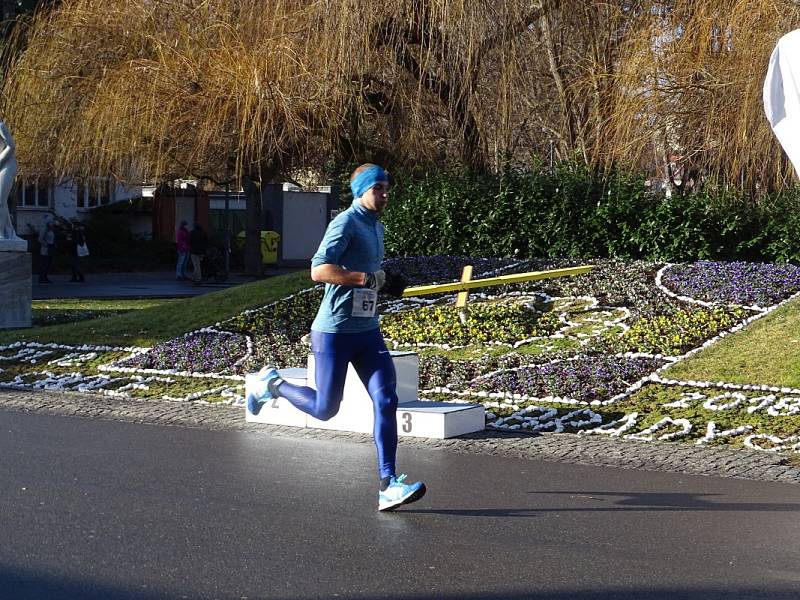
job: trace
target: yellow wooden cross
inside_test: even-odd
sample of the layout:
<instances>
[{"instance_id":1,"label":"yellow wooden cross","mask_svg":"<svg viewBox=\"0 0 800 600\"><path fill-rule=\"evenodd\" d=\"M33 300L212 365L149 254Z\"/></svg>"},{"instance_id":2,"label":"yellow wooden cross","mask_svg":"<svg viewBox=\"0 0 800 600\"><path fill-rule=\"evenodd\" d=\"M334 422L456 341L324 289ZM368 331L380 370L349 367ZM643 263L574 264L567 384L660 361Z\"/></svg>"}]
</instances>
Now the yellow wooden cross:
<instances>
[{"instance_id":1,"label":"yellow wooden cross","mask_svg":"<svg viewBox=\"0 0 800 600\"><path fill-rule=\"evenodd\" d=\"M463 326L467 324L468 314L467 306L469 291L465 290L458 293L455 306L459 309L459 318ZM465 283L471 280L473 265L465 265L462 271L461 282Z\"/></svg>"},{"instance_id":2,"label":"yellow wooden cross","mask_svg":"<svg viewBox=\"0 0 800 600\"><path fill-rule=\"evenodd\" d=\"M470 266L468 275L465 267L461 281L451 283L421 286L406 288L403 293L403 297L411 297L441 293L459 292L459 300L461 295L471 289L546 279L567 276L572 276L586 273L593 269L592 264L583 266L552 270L522 273L513 274L481 279L471 280L471 274L472 270ZM467 301L466 294L462 299L465 306Z\"/></svg>"}]
</instances>

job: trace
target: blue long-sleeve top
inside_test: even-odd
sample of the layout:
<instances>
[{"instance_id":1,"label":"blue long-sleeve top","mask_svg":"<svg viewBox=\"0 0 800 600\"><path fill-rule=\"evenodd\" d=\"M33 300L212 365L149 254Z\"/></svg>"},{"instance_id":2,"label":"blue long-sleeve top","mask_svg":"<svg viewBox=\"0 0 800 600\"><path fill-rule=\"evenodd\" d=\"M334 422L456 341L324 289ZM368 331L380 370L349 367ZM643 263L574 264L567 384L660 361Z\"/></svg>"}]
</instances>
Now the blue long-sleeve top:
<instances>
[{"instance_id":1,"label":"blue long-sleeve top","mask_svg":"<svg viewBox=\"0 0 800 600\"><path fill-rule=\"evenodd\" d=\"M379 270L384 258L384 226L378 219L376 214L362 206L357 198L350 207L338 215L330 222L318 249L311 261L313 267L325 264L334 264L351 271L372 272ZM365 317L352 317L354 287L326 283L324 295L311 330L330 333L357 333L379 328L379 316Z\"/></svg>"}]
</instances>

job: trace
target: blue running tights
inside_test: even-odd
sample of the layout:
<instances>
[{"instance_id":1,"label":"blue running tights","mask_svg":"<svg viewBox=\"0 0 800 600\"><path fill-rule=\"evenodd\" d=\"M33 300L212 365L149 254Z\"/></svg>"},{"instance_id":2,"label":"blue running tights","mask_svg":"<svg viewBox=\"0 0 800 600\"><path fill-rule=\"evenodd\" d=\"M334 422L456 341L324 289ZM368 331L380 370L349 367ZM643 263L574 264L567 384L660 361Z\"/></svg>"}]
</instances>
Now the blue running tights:
<instances>
[{"instance_id":1,"label":"blue running tights","mask_svg":"<svg viewBox=\"0 0 800 600\"><path fill-rule=\"evenodd\" d=\"M328 333L311 331L312 350L315 360L315 377L316 389L283 382L278 387L279 394L300 410L320 420L328 420L337 414L342 400L348 364L352 363L356 372L367 390L373 402L374 418L373 434L378 456L379 478L395 476L397 441L396 411L398 402L396 391L396 375L394 365L379 329L375 329L367 332L357 333Z\"/></svg>"}]
</instances>

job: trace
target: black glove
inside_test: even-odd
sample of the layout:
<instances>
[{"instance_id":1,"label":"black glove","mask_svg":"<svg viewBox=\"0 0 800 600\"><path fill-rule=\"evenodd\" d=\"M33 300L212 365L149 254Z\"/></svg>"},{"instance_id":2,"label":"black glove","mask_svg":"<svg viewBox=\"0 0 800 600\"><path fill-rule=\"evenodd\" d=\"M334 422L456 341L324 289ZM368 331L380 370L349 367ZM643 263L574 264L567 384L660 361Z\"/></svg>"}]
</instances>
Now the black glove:
<instances>
[{"instance_id":1,"label":"black glove","mask_svg":"<svg viewBox=\"0 0 800 600\"><path fill-rule=\"evenodd\" d=\"M377 292L383 287L386 278L386 274L382 269L373 273L365 273L365 279L363 287L369 288Z\"/></svg>"},{"instance_id":2,"label":"black glove","mask_svg":"<svg viewBox=\"0 0 800 600\"><path fill-rule=\"evenodd\" d=\"M386 274L386 280L381 290L381 292L396 298L401 298L405 289L408 285L408 283L401 273L393 271L388 271Z\"/></svg>"}]
</instances>

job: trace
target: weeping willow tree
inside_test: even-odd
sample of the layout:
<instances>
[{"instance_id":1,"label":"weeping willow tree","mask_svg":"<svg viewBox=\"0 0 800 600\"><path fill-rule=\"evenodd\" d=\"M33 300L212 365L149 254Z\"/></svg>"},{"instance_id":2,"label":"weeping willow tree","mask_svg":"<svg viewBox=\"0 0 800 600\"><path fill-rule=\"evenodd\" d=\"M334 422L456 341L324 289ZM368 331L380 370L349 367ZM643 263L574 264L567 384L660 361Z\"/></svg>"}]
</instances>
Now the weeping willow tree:
<instances>
[{"instance_id":1,"label":"weeping willow tree","mask_svg":"<svg viewBox=\"0 0 800 600\"><path fill-rule=\"evenodd\" d=\"M800 26L800 7L792 0L720 0L712 3L699 0L676 0L668 2L654 2L638 16L623 44L612 96L613 108L603 144L611 161L631 164L664 163L664 174L670 175L670 156L677 157L686 169L691 168L698 176L752 190L768 190L784 186L793 179L793 174L764 116L762 89L771 51L781 36Z\"/></svg>"},{"instance_id":2,"label":"weeping willow tree","mask_svg":"<svg viewBox=\"0 0 800 600\"><path fill-rule=\"evenodd\" d=\"M780 186L789 172L763 116L760 97L769 54L779 36L800 25L800 8L790 0L704 2L700 0L412 0L366 4L352 0L62 0L54 10L38 13L27 26L14 28L20 52L8 60L0 110L16 137L22 175L88 177L108 174L122 181L161 181L181 177L202 177L219 183L243 180L246 188L284 176L299 167L317 167L332 159L397 161L412 165L451 162L475 169L498 168L507 161L550 152L561 158L578 157L591 166L613 168L621 165L652 170L678 155L707 175L742 185ZM248 203L248 271L258 266L258 202Z\"/></svg>"},{"instance_id":3,"label":"weeping willow tree","mask_svg":"<svg viewBox=\"0 0 800 600\"><path fill-rule=\"evenodd\" d=\"M25 170L35 173L113 174L121 178L156 178L191 174L223 179L230 176L262 173L345 151L356 153L382 144L398 155L439 157L449 149L471 166L485 168L488 138L510 134L486 128L485 113L509 113L508 103L493 97L489 107L484 101L488 73L513 89L519 36L542 11L538 2L490 2L401 0L390 5L366 7L354 0L320 1L68 0L55 12L38 15L24 31L27 49L9 65L2 100L3 115L14 126Z\"/></svg>"},{"instance_id":4,"label":"weeping willow tree","mask_svg":"<svg viewBox=\"0 0 800 600\"><path fill-rule=\"evenodd\" d=\"M486 64L501 55L501 79L510 83L519 36L540 13L539 2L402 1L381 5L345 0L250 0L210 2L203 0L64 0L56 11L35 15L28 27L17 28L26 48L7 65L1 113L10 124L17 141L21 172L26 175L87 177L108 174L124 181L158 181L181 177L203 177L218 182L237 180L254 183L268 181L298 166L311 166L331 157L372 158L376 152L417 162L454 155L473 168L486 168L488 136L508 137L508 131L488 131L485 113L510 112L501 101L489 109L478 100L486 78ZM258 257L258 215L248 215L248 248L253 270Z\"/></svg>"}]
</instances>

